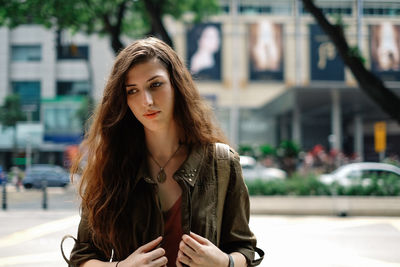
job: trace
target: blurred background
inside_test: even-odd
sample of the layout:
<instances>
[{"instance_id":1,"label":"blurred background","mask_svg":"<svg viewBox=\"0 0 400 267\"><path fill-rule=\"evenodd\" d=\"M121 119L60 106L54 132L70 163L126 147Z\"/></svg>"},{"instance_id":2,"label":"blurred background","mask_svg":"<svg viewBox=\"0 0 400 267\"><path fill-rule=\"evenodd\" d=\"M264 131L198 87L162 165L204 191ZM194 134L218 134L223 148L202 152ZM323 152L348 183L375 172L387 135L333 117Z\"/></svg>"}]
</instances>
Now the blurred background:
<instances>
[{"instance_id":1,"label":"blurred background","mask_svg":"<svg viewBox=\"0 0 400 267\"><path fill-rule=\"evenodd\" d=\"M366 161L386 161L397 164L400 151L399 109L395 115L386 112L360 88L351 70L345 65L333 43L301 1L236 0L166 1L47 1L28 0L24 1L3 1L0 18L0 100L2 104L0 120L0 164L7 173L14 165L22 170L33 164L53 164L67 168L82 139L85 122L96 104L101 99L103 88L116 53L132 40L150 35L156 36L171 44L185 62L192 73L202 96L210 102L222 127L233 145L240 153L252 157L267 167L278 167L291 173L296 170L323 166L324 171L331 171L344 163ZM400 5L399 1L334 1L323 0L315 2L332 24L342 26L344 34L351 49L356 49L366 68L384 82L384 86L398 97L400 90ZM378 86L375 91L381 93Z\"/></svg>"},{"instance_id":2,"label":"blurred background","mask_svg":"<svg viewBox=\"0 0 400 267\"><path fill-rule=\"evenodd\" d=\"M343 196L391 197L391 202L372 209L372 203L383 203L374 198L362 212L353 209L357 204L335 204L304 211L306 215L380 215L399 216L400 174L400 0L279 0L66 0L0 0L0 178L3 183L3 210L48 209L77 210L74 186L69 184L68 170L83 138L87 120L102 96L104 86L116 54L133 40L149 36L156 36L171 45L183 60L192 74L201 94L211 105L218 121L235 149L239 152L245 180L252 196L326 196L330 198ZM278 210L284 200L275 198L274 207L260 208L262 214L301 214L301 208ZM387 266L381 263L362 262L350 266ZM331 23L331 28L325 25L321 16ZM318 198L311 203L322 203ZM261 206L270 202L261 200Z\"/></svg>"}]
</instances>

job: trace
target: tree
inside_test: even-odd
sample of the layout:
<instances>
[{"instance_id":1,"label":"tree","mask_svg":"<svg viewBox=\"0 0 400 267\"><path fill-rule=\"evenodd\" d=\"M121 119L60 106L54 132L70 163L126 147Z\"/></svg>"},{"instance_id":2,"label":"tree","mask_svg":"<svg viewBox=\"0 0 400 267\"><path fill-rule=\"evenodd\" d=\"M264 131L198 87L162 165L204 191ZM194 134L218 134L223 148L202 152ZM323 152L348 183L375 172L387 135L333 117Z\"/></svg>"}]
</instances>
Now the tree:
<instances>
[{"instance_id":1,"label":"tree","mask_svg":"<svg viewBox=\"0 0 400 267\"><path fill-rule=\"evenodd\" d=\"M191 14L192 21L199 21L206 16L218 12L218 5L216 0L67 0L27 0L23 1L17 0L0 0L0 25L4 25L12 28L22 24L28 24L30 23L39 24L49 27L53 26L59 29L70 29L73 31L82 31L92 35L93 33L110 36L111 46L116 55L124 46L121 40L121 35L124 34L131 37L156 36L172 46L174 46L164 24L163 19L164 15L170 15L176 19L181 19L184 14Z\"/></svg>"},{"instance_id":2,"label":"tree","mask_svg":"<svg viewBox=\"0 0 400 267\"><path fill-rule=\"evenodd\" d=\"M350 46L348 44L344 34L343 25L334 25L330 23L321 10L315 5L313 0L302 0L304 6L313 16L323 30L329 37L334 44L344 62L350 69L364 93L370 98L385 112L399 123L400 123L400 113L399 109L400 105L400 99L397 95L387 88L381 80L364 66L363 60L358 49Z\"/></svg>"},{"instance_id":3,"label":"tree","mask_svg":"<svg viewBox=\"0 0 400 267\"><path fill-rule=\"evenodd\" d=\"M90 122L88 121L93 113L95 108L95 104L93 98L89 96L85 96L79 108L76 113L76 115L79 119L82 124L83 135L85 131L85 126L90 126L86 124Z\"/></svg>"},{"instance_id":4,"label":"tree","mask_svg":"<svg viewBox=\"0 0 400 267\"><path fill-rule=\"evenodd\" d=\"M3 105L0 109L0 121L3 126L8 127L13 127L15 128L17 122L26 120L24 112L22 110L20 100L20 96L17 94L11 94L7 96L6 97Z\"/></svg>"},{"instance_id":5,"label":"tree","mask_svg":"<svg viewBox=\"0 0 400 267\"><path fill-rule=\"evenodd\" d=\"M6 128L9 127L13 128L13 151L14 155L16 154L17 146L16 125L18 121L22 121L26 120L26 116L22 110L20 100L20 96L17 94L11 94L6 96L4 102L3 106L0 107L0 121L2 125Z\"/></svg>"},{"instance_id":6,"label":"tree","mask_svg":"<svg viewBox=\"0 0 400 267\"><path fill-rule=\"evenodd\" d=\"M290 177L291 177L296 170L296 166L298 161L299 154L301 151L300 147L293 141L289 140L283 140L281 142L276 149L276 153L279 163L280 161L281 168L287 172L289 178Z\"/></svg>"}]
</instances>

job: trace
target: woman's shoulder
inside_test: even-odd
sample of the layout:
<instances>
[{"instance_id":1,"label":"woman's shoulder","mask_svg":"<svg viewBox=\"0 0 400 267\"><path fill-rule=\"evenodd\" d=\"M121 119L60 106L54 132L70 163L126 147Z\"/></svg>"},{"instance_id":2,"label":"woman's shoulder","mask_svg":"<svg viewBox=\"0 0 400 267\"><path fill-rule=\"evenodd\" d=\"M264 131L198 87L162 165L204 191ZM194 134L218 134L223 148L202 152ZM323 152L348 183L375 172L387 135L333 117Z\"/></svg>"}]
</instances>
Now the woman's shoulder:
<instances>
[{"instance_id":1,"label":"woman's shoulder","mask_svg":"<svg viewBox=\"0 0 400 267\"><path fill-rule=\"evenodd\" d=\"M239 155L234 148L229 145L230 144L220 143L215 143L214 146L216 151L216 155L217 159L228 159L236 161L239 161L240 159Z\"/></svg>"}]
</instances>

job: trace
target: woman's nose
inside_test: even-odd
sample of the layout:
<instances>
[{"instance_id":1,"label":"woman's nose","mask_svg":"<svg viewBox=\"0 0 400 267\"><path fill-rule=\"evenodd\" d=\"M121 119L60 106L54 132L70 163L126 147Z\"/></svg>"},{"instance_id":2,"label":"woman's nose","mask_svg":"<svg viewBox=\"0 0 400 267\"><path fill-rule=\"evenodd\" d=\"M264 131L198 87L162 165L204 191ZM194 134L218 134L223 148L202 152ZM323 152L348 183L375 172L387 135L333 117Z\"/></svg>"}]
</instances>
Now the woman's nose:
<instances>
[{"instance_id":1,"label":"woman's nose","mask_svg":"<svg viewBox=\"0 0 400 267\"><path fill-rule=\"evenodd\" d=\"M153 102L153 98L151 92L150 92L146 90L145 91L144 98L144 102L145 106L150 106L154 104Z\"/></svg>"}]
</instances>

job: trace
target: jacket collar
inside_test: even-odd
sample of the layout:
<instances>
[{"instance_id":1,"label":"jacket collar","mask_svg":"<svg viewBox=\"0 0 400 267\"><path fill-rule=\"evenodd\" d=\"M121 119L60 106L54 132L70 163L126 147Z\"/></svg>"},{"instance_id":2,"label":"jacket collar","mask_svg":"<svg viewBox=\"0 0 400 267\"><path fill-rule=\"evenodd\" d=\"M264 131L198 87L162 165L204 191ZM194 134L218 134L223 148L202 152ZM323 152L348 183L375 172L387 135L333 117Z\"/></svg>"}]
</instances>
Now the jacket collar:
<instances>
[{"instance_id":1,"label":"jacket collar","mask_svg":"<svg viewBox=\"0 0 400 267\"><path fill-rule=\"evenodd\" d=\"M195 185L198 178L199 171L203 161L205 152L205 146L200 145L196 145L190 149L189 154L187 158L174 174L173 176L175 180L180 180L178 179L184 180L188 184L193 187ZM156 181L151 176L149 170L148 164L146 160L143 160L139 168L137 176L136 175L137 181L144 179L147 183L156 184Z\"/></svg>"}]
</instances>

